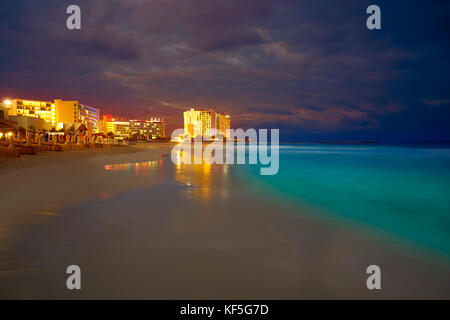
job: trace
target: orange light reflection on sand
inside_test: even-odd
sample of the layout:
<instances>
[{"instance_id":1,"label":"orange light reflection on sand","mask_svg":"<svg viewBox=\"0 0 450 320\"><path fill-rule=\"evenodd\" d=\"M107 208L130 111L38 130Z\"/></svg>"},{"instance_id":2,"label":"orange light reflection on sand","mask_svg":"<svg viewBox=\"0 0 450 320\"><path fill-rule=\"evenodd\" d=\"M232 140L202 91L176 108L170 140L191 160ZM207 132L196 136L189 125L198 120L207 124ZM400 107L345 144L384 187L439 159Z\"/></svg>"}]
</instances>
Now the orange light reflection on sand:
<instances>
[{"instance_id":1,"label":"orange light reflection on sand","mask_svg":"<svg viewBox=\"0 0 450 320\"><path fill-rule=\"evenodd\" d=\"M104 168L105 170L110 171L130 171L134 170L136 175L147 175L152 169L157 167L158 165L162 166L161 165L162 160L154 160L150 161L143 162L129 163L117 164L105 165Z\"/></svg>"},{"instance_id":2,"label":"orange light reflection on sand","mask_svg":"<svg viewBox=\"0 0 450 320\"><path fill-rule=\"evenodd\" d=\"M227 189L225 186L225 181L228 174L228 165L216 164L211 164L203 159L194 158L194 155L191 156L191 163L202 162L197 164L185 164L186 158L190 154L184 154L179 150L176 155L178 164L174 164L174 179L184 185L191 186L186 191L187 194L197 199L206 200L210 200L213 196L228 197ZM134 172L136 176L142 176L151 175L157 172L161 183L165 175L170 174L170 171L164 174L164 162L162 159L151 161L131 163L105 165L104 169L108 171L115 171Z\"/></svg>"},{"instance_id":3,"label":"orange light reflection on sand","mask_svg":"<svg viewBox=\"0 0 450 320\"><path fill-rule=\"evenodd\" d=\"M228 165L214 164L210 164L208 159L199 159L192 155L191 156L191 164L180 163L175 165L175 179L180 182L186 185L193 186L193 188L188 191L194 198L204 200L210 200L214 194L214 190L227 190L224 187L224 180L228 172ZM190 154L185 154L181 151L177 151L177 159L186 161ZM226 196L226 192L222 192L220 196ZM201 162L201 163L197 164L194 162Z\"/></svg>"}]
</instances>

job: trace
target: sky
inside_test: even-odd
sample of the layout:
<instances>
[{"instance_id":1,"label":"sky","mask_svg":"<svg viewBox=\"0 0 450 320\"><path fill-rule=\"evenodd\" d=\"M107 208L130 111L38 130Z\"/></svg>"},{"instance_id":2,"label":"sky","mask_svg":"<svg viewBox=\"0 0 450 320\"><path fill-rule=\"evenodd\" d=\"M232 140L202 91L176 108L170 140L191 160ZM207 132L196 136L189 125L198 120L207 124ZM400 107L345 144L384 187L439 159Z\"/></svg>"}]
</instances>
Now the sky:
<instances>
[{"instance_id":1,"label":"sky","mask_svg":"<svg viewBox=\"0 0 450 320\"><path fill-rule=\"evenodd\" d=\"M43 100L66 99L101 108L101 112L131 119L161 117L167 122L167 134L183 125L182 111L192 107L207 108L230 113L233 128L279 128L281 139L287 141L354 140L405 141L430 140L450 140L450 19L450 1L310 0L69 0L2 0L0 10L0 99L17 98ZM66 7L75 3L81 7L81 30L68 30L66 26ZM368 30L366 26L366 7L376 3L381 9L381 30Z\"/></svg>"}]
</instances>

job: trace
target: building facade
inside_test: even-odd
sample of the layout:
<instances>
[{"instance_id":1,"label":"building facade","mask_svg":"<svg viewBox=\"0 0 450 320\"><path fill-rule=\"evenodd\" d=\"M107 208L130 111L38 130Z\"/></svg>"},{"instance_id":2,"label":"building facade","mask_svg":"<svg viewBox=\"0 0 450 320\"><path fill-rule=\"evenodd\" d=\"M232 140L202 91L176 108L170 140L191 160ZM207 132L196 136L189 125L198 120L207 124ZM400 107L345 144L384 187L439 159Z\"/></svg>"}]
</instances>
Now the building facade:
<instances>
[{"instance_id":1,"label":"building facade","mask_svg":"<svg viewBox=\"0 0 450 320\"><path fill-rule=\"evenodd\" d=\"M216 113L215 116L215 137L221 136L227 139L230 139L230 134L231 124L230 115L223 113Z\"/></svg>"},{"instance_id":2,"label":"building facade","mask_svg":"<svg viewBox=\"0 0 450 320\"><path fill-rule=\"evenodd\" d=\"M213 135L214 116L214 112L212 110L192 109L184 112L184 133L186 137L193 138L202 137L203 139L208 140L212 139Z\"/></svg>"},{"instance_id":3,"label":"building facade","mask_svg":"<svg viewBox=\"0 0 450 320\"><path fill-rule=\"evenodd\" d=\"M78 123L79 123L77 115L78 105L78 101L64 101L60 99L56 99L54 103L55 109L55 114L57 129L62 129L65 123L69 127Z\"/></svg>"},{"instance_id":4,"label":"building facade","mask_svg":"<svg viewBox=\"0 0 450 320\"><path fill-rule=\"evenodd\" d=\"M99 110L95 108L89 107L81 104L77 101L64 101L60 99L56 99L53 103L49 101L41 101L21 99L14 99L9 101L8 106L8 116L14 121L21 124L26 124L30 123L30 127L38 130L42 129L49 130L53 128L58 129L67 129L72 126L78 126L81 124L85 124L89 131L94 133L98 132L98 128ZM43 121L34 121L30 119L22 119L21 117L38 119Z\"/></svg>"},{"instance_id":5,"label":"building facade","mask_svg":"<svg viewBox=\"0 0 450 320\"><path fill-rule=\"evenodd\" d=\"M229 138L230 134L229 133L231 123L230 122L230 116L226 114L222 113L217 113L212 110L195 109L191 109L184 112L184 133L185 137L192 138L202 137L204 141L205 140L211 140L216 137L220 135Z\"/></svg>"},{"instance_id":6,"label":"building facade","mask_svg":"<svg viewBox=\"0 0 450 320\"><path fill-rule=\"evenodd\" d=\"M125 139L130 137L131 134L130 125L129 121L121 119L116 118L112 118L112 119L106 121L106 126L107 132L105 132L106 134L110 133L114 134L116 139L121 140Z\"/></svg>"},{"instance_id":7,"label":"building facade","mask_svg":"<svg viewBox=\"0 0 450 320\"><path fill-rule=\"evenodd\" d=\"M108 116L104 116L102 120L100 125L103 131L102 132L106 134L110 133L110 132L114 134L116 139L120 139L120 140L132 138L138 140L156 140L165 138L165 123L162 119L140 120L127 120L115 118Z\"/></svg>"},{"instance_id":8,"label":"building facade","mask_svg":"<svg viewBox=\"0 0 450 320\"><path fill-rule=\"evenodd\" d=\"M139 140L156 140L165 138L165 123L162 119L140 120L130 120L114 118L110 115L104 116L101 120L99 109L82 104L75 100L67 100L55 99L53 103L49 101L41 101L21 99L16 99L12 100L5 100L0 106L0 116L4 119L9 119L16 122L18 127L23 127L27 129L44 130L50 131L52 129L60 130L62 129L67 130L72 127L77 128L83 125L86 127L88 136L92 134L101 132L106 134L113 133L117 139L128 139L136 135Z\"/></svg>"},{"instance_id":9,"label":"building facade","mask_svg":"<svg viewBox=\"0 0 450 320\"><path fill-rule=\"evenodd\" d=\"M94 133L98 133L99 131L99 126L98 122L100 118L100 113L99 109L88 106L87 105L79 104L78 107L78 113L77 115L78 121L86 125L88 129L91 128Z\"/></svg>"},{"instance_id":10,"label":"building facade","mask_svg":"<svg viewBox=\"0 0 450 320\"><path fill-rule=\"evenodd\" d=\"M57 129L62 129L62 128L74 125L84 124L88 130L94 133L99 132L99 127L100 113L99 109L91 107L81 104L77 101L64 101L60 99L56 99L54 103L57 125Z\"/></svg>"},{"instance_id":11,"label":"building facade","mask_svg":"<svg viewBox=\"0 0 450 320\"><path fill-rule=\"evenodd\" d=\"M165 139L166 137L165 131L166 123L161 119L153 119L149 121L151 126L151 134L152 140L159 139Z\"/></svg>"},{"instance_id":12,"label":"building facade","mask_svg":"<svg viewBox=\"0 0 450 320\"><path fill-rule=\"evenodd\" d=\"M51 126L55 126L57 120L56 117L56 111L54 103L47 101L26 100L22 99L14 99L10 101L8 109L8 116L15 117L21 117L19 116L41 119L46 123L47 123ZM35 128L38 129L45 129L43 128Z\"/></svg>"}]
</instances>

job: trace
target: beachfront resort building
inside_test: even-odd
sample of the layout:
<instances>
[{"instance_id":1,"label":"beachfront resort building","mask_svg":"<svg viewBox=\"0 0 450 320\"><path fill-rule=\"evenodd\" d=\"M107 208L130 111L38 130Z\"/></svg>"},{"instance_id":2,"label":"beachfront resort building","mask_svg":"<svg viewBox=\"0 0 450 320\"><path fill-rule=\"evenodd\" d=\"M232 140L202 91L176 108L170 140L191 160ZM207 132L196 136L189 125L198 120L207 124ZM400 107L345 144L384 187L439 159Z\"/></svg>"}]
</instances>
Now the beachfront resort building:
<instances>
[{"instance_id":1,"label":"beachfront resort building","mask_svg":"<svg viewBox=\"0 0 450 320\"><path fill-rule=\"evenodd\" d=\"M184 112L184 133L185 137L193 138L202 137L203 140L211 140L215 137L217 137L220 135L224 136L229 137L230 123L230 116L226 114L222 113L217 113L212 110L198 109L193 109L193 108Z\"/></svg>"},{"instance_id":2,"label":"beachfront resort building","mask_svg":"<svg viewBox=\"0 0 450 320\"><path fill-rule=\"evenodd\" d=\"M77 101L64 101L60 99L56 99L54 104L55 106L55 113L57 121L57 129L66 128L64 127L75 125L84 124L88 130L94 133L99 133L99 125L100 113L99 109L87 106L82 104Z\"/></svg>"},{"instance_id":3,"label":"beachfront resort building","mask_svg":"<svg viewBox=\"0 0 450 320\"><path fill-rule=\"evenodd\" d=\"M129 121L120 119L112 119L111 121L107 121L107 123L106 128L109 129L107 133L111 133L110 132L114 134L116 139L118 139L122 140L129 137L130 135L131 130L130 129L130 125Z\"/></svg>"},{"instance_id":4,"label":"beachfront resort building","mask_svg":"<svg viewBox=\"0 0 450 320\"><path fill-rule=\"evenodd\" d=\"M102 132L106 134L113 133L118 140L128 139L145 140L143 141L163 139L165 138L165 127L166 125L163 119L155 118L148 120L127 120L118 118L114 118L110 115L107 115L101 120L100 125Z\"/></svg>"},{"instance_id":5,"label":"beachfront resort building","mask_svg":"<svg viewBox=\"0 0 450 320\"><path fill-rule=\"evenodd\" d=\"M95 134L99 132L99 127L98 122L100 118L100 110L96 108L88 106L83 104L79 104L78 111L78 121L88 126L88 131L90 126L91 128L92 126L92 130Z\"/></svg>"},{"instance_id":6,"label":"beachfront resort building","mask_svg":"<svg viewBox=\"0 0 450 320\"><path fill-rule=\"evenodd\" d=\"M216 137L219 136L225 137L226 139L230 139L230 134L231 124L230 117L228 114L222 113L216 113L215 116L215 134L214 134Z\"/></svg>"},{"instance_id":7,"label":"beachfront resort building","mask_svg":"<svg viewBox=\"0 0 450 320\"><path fill-rule=\"evenodd\" d=\"M89 131L94 133L98 132L98 128L99 110L95 108L89 107L81 104L77 101L64 101L56 98L55 102L20 99L8 100L8 116L11 121L17 122L18 126L28 129L43 130L49 130L53 128L58 129L67 129L72 126L77 127L84 124Z\"/></svg>"},{"instance_id":8,"label":"beachfront resort building","mask_svg":"<svg viewBox=\"0 0 450 320\"><path fill-rule=\"evenodd\" d=\"M130 127L131 135L135 135L139 137L143 137L145 141L150 139L154 140L160 138L165 138L165 122L161 119L152 118L151 120L130 120Z\"/></svg>"},{"instance_id":9,"label":"beachfront resort building","mask_svg":"<svg viewBox=\"0 0 450 320\"><path fill-rule=\"evenodd\" d=\"M114 118L110 115L106 115L101 120L99 109L82 104L75 100L69 100L55 99L54 102L22 99L4 100L0 105L0 117L6 121L11 121L16 128L22 128L34 131L70 130L72 127L76 130L83 124L89 138L93 133L113 133L117 140L131 139L138 140L160 140L165 139L165 122L159 118L153 118L149 120L131 120Z\"/></svg>"},{"instance_id":10,"label":"beachfront resort building","mask_svg":"<svg viewBox=\"0 0 450 320\"><path fill-rule=\"evenodd\" d=\"M16 117L26 117L39 119L43 120L42 123L46 123L53 127L56 123L55 111L55 107L53 103L49 101L23 100L25 99L14 99L9 101L8 106L8 116L12 121L16 121Z\"/></svg>"},{"instance_id":11,"label":"beachfront resort building","mask_svg":"<svg viewBox=\"0 0 450 320\"><path fill-rule=\"evenodd\" d=\"M210 140L213 135L213 127L214 113L212 110L194 109L193 108L184 112L184 132L186 137L194 138L201 137L206 140Z\"/></svg>"}]
</instances>

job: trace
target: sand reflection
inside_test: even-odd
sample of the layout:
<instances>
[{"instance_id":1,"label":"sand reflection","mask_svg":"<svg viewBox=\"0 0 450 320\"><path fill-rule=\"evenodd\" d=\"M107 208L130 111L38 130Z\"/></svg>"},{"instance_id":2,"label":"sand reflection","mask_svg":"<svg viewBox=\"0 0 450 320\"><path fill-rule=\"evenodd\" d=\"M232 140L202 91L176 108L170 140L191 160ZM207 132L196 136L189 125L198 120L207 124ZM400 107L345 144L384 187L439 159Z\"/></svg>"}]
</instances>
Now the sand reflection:
<instances>
[{"instance_id":1,"label":"sand reflection","mask_svg":"<svg viewBox=\"0 0 450 320\"><path fill-rule=\"evenodd\" d=\"M206 200L210 200L215 197L218 198L227 198L230 185L228 176L229 172L228 165L216 164L210 164L207 159L195 159L193 154L191 163L202 161L197 164L175 164L167 158L164 159L140 162L104 165L104 169L108 171L127 172L135 174L137 176L148 176L157 175L162 178L159 182L172 179L190 188L184 189L185 195L197 199ZM178 151L176 157L182 160L185 156L182 151Z\"/></svg>"},{"instance_id":2,"label":"sand reflection","mask_svg":"<svg viewBox=\"0 0 450 320\"><path fill-rule=\"evenodd\" d=\"M228 165L218 164L210 164L209 159L202 158L198 158L192 153L191 155L178 151L176 155L177 159L184 161L178 164L174 164L175 170L175 180L186 185L193 186L186 193L196 199L205 200L210 200L214 198L228 198L229 182L228 174L229 170ZM189 155L191 158L191 164L186 164L183 162L187 162Z\"/></svg>"},{"instance_id":3,"label":"sand reflection","mask_svg":"<svg viewBox=\"0 0 450 320\"><path fill-rule=\"evenodd\" d=\"M154 168L159 168L162 164L162 160L151 160L153 161L138 162L132 163L114 164L106 165L105 164L104 169L108 171L123 171L134 172L137 176L142 175L146 175L150 174L154 172Z\"/></svg>"}]
</instances>

